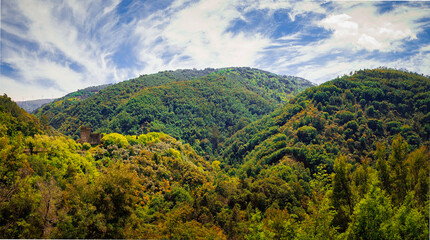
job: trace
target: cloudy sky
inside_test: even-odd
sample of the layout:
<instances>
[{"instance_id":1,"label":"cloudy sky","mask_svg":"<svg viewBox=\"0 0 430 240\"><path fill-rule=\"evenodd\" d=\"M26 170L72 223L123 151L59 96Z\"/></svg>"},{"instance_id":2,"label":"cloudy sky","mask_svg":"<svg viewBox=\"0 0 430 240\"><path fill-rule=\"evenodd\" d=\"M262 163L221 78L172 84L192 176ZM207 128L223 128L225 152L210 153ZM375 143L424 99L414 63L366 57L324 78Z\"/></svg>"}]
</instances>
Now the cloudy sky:
<instances>
[{"instance_id":1,"label":"cloudy sky","mask_svg":"<svg viewBox=\"0 0 430 240\"><path fill-rule=\"evenodd\" d=\"M117 82L158 71L191 68L246 66L258 68L280 74L301 76L318 84L355 70L382 66L399 68L430 75L430 2L421 1L411 2L337 1L284 1L264 0L260 1L232 0L178 0L174 1L84 0L1 0L1 57L0 94L5 93L16 101L34 99L60 97L69 92L90 86Z\"/></svg>"}]
</instances>

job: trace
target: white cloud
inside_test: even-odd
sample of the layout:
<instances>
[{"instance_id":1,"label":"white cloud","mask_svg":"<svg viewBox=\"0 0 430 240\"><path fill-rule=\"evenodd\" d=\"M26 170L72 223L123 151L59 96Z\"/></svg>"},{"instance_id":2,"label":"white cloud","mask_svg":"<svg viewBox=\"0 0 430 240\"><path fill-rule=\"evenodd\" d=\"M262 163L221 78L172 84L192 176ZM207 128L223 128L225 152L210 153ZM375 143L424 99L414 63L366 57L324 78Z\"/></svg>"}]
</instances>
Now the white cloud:
<instances>
[{"instance_id":1,"label":"white cloud","mask_svg":"<svg viewBox=\"0 0 430 240\"><path fill-rule=\"evenodd\" d=\"M421 52L423 52L430 51L430 44L428 44L428 45L421 48L420 51Z\"/></svg>"},{"instance_id":2,"label":"white cloud","mask_svg":"<svg viewBox=\"0 0 430 240\"><path fill-rule=\"evenodd\" d=\"M2 75L2 87L29 86L35 89L42 89L41 84L50 81L57 84L50 91L60 96L77 89L108 82L116 82L137 76L143 73L152 73L167 69L242 66L258 67L277 73L303 76L318 83L357 69L381 66L405 66L412 70L429 74L429 45L417 50L418 54L407 57L397 57L391 60L378 60L378 54L402 53L406 42L411 46L428 23L415 21L428 15L430 9L413 5L400 5L382 15L377 13L373 2L343 1L330 3L328 8L323 8L320 1L287 1L265 0L261 1L223 0L216 1L210 0L193 1L189 0L177 0L164 9L148 8L153 2L134 2L119 15L116 8L120 1L29 1L7 1L8 11L2 10L2 31L38 46L31 48L11 38L2 39L2 61L16 69L21 79L14 85L11 78ZM276 12L277 17L290 18L293 31L273 39L271 27L277 28L274 18ZM262 21L270 21L265 29L250 26L249 15L258 10L267 14ZM249 24L244 29L231 31L232 23L239 19ZM302 29L303 23L297 16L307 18L306 26ZM318 27L332 32L330 36L319 31ZM3 78L9 82L3 85ZM7 92L18 92L14 89Z\"/></svg>"},{"instance_id":3,"label":"white cloud","mask_svg":"<svg viewBox=\"0 0 430 240\"><path fill-rule=\"evenodd\" d=\"M30 100L48 98L56 98L64 95L63 91L54 88L50 88L45 86L36 85L32 85L29 88L29 83L25 82L19 82L12 78L5 76L1 76L1 87L0 94L7 94L11 99L15 101Z\"/></svg>"},{"instance_id":4,"label":"white cloud","mask_svg":"<svg viewBox=\"0 0 430 240\"><path fill-rule=\"evenodd\" d=\"M376 50L382 49L386 47L387 47L387 45L380 42L373 37L366 34L361 34L361 35L357 41L357 44L363 48L371 51Z\"/></svg>"},{"instance_id":5,"label":"white cloud","mask_svg":"<svg viewBox=\"0 0 430 240\"><path fill-rule=\"evenodd\" d=\"M429 70L430 62L430 53L426 52L420 51L421 52L415 55L414 55L407 59L394 61L391 64L392 67L400 69L406 69L410 71L419 73L424 74L430 76L430 68Z\"/></svg>"},{"instance_id":6,"label":"white cloud","mask_svg":"<svg viewBox=\"0 0 430 240\"><path fill-rule=\"evenodd\" d=\"M382 66L386 66L385 63L381 62L377 60L370 60L362 58L356 59L349 59L342 57L338 57L320 64L312 64L306 65L297 69L297 75L303 77L307 79L311 79L314 83L320 84L324 82L349 73L356 70L363 69L367 69L374 68Z\"/></svg>"},{"instance_id":7,"label":"white cloud","mask_svg":"<svg viewBox=\"0 0 430 240\"><path fill-rule=\"evenodd\" d=\"M193 4L186 8L178 11L174 11L172 15L168 17L169 21L165 21L166 17L164 12L160 12L148 19L141 20L136 29L136 33L140 35L141 42L139 58L143 62L148 63L143 72L153 72L157 70L177 68L194 68L240 66L253 66L258 59L261 51L270 44L270 40L260 34L253 34L239 33L235 34L226 31L234 19L241 18L241 13L235 8L239 3L236 1L217 1L205 0ZM170 61L166 62L160 57L166 54L174 54Z\"/></svg>"},{"instance_id":8,"label":"white cloud","mask_svg":"<svg viewBox=\"0 0 430 240\"><path fill-rule=\"evenodd\" d=\"M427 48L423 47L420 54L407 57L402 45L409 41L409 47L414 46L413 41L417 39L417 35L426 28L426 22L416 21L428 15L430 9L417 6L398 6L393 10L380 15L372 3L355 2L334 2L334 10L324 18L311 24L319 26L333 32L328 38L315 41L303 46L290 42L282 48L280 47L276 50L282 52L273 64L263 66L274 72L286 73L301 76L315 82L320 83L350 72L359 69L383 66L398 68L404 68L429 75L429 55L423 54ZM393 59L379 59L379 55L397 54ZM299 32L294 37L304 35Z\"/></svg>"},{"instance_id":9,"label":"white cloud","mask_svg":"<svg viewBox=\"0 0 430 240\"><path fill-rule=\"evenodd\" d=\"M327 44L331 44L337 48L341 47L348 48L352 45L356 51L364 49L370 51L376 50L383 52L400 51L402 41L412 40L416 39L416 34L421 30L422 26L414 21L427 15L429 10L423 10L410 7L400 7L393 11L381 15L377 13L375 8L370 4L360 4L347 9L341 9L341 13L335 13L320 21L319 25L334 32L332 38L327 41Z\"/></svg>"},{"instance_id":10,"label":"white cloud","mask_svg":"<svg viewBox=\"0 0 430 240\"><path fill-rule=\"evenodd\" d=\"M55 83L57 88L55 97L59 97L69 92L92 85L97 85L112 81L123 80L128 74L117 70L109 57L110 53L118 46L122 39L118 39L112 26L107 23L103 28L97 29L97 25L105 18L110 18L110 14L119 1L111 2L104 1L100 3L85 1L72 1L62 2L50 1L38 2L25 0L12 2L16 5L9 6L22 15L16 15L2 10L2 17L12 20L8 22L2 21L1 29L38 47L30 49L20 45L20 43L8 40L2 40L2 62L12 65L19 75L30 86L38 87L41 83L41 79ZM15 23L25 23L25 28L16 27ZM73 70L72 65L79 66L80 70ZM107 22L115 22L114 19L108 19ZM98 33L103 42L97 38ZM65 90L59 92L59 88Z\"/></svg>"},{"instance_id":11,"label":"white cloud","mask_svg":"<svg viewBox=\"0 0 430 240\"><path fill-rule=\"evenodd\" d=\"M332 15L331 15L321 21L321 25L326 28L334 31L334 35L337 37L343 37L348 35L352 35L354 36L358 34L358 25L356 22L350 21L352 17L348 15L343 13L344 14Z\"/></svg>"},{"instance_id":12,"label":"white cloud","mask_svg":"<svg viewBox=\"0 0 430 240\"><path fill-rule=\"evenodd\" d=\"M312 12L313 13L322 13L323 15L326 11L320 4L323 2L311 1L288 1L266 0L262 0L264 1L259 1L251 7L249 8L262 9L267 9L271 11L275 11L281 9L288 10L288 16L291 21L295 21L296 16L303 14Z\"/></svg>"}]
</instances>

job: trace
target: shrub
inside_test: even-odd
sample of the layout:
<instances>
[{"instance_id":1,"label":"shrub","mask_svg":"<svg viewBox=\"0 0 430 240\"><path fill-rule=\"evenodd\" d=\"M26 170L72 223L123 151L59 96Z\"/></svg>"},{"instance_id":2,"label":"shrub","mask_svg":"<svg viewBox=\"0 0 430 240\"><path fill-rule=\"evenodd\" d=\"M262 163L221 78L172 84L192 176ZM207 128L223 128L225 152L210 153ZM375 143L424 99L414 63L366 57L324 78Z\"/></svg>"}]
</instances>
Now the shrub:
<instances>
[{"instance_id":1,"label":"shrub","mask_svg":"<svg viewBox=\"0 0 430 240\"><path fill-rule=\"evenodd\" d=\"M297 137L298 135L299 140L305 143L309 143L316 137L317 133L317 129L311 126L302 126L304 127L300 127L297 132Z\"/></svg>"},{"instance_id":2,"label":"shrub","mask_svg":"<svg viewBox=\"0 0 430 240\"><path fill-rule=\"evenodd\" d=\"M92 147L91 146L89 143L85 142L84 144L83 142L82 149L87 150L88 150Z\"/></svg>"},{"instance_id":3,"label":"shrub","mask_svg":"<svg viewBox=\"0 0 430 240\"><path fill-rule=\"evenodd\" d=\"M352 112L348 111L340 111L340 112L336 114L336 118L338 119L339 124L344 124L354 119L354 114Z\"/></svg>"},{"instance_id":4,"label":"shrub","mask_svg":"<svg viewBox=\"0 0 430 240\"><path fill-rule=\"evenodd\" d=\"M351 120L353 121L349 121L346 125L346 128L348 128L352 130L354 131L352 132L356 132L357 131L359 127L358 123L354 120Z\"/></svg>"},{"instance_id":5,"label":"shrub","mask_svg":"<svg viewBox=\"0 0 430 240\"><path fill-rule=\"evenodd\" d=\"M386 125L387 131L391 132L389 133L392 134L396 134L400 132L401 123L397 121L389 121L391 122L387 122Z\"/></svg>"},{"instance_id":6,"label":"shrub","mask_svg":"<svg viewBox=\"0 0 430 240\"><path fill-rule=\"evenodd\" d=\"M102 141L105 146L112 145L117 145L120 147L128 146L129 144L129 143L126 138L126 137L121 134L117 133L111 133L109 134L108 134L102 138Z\"/></svg>"}]
</instances>

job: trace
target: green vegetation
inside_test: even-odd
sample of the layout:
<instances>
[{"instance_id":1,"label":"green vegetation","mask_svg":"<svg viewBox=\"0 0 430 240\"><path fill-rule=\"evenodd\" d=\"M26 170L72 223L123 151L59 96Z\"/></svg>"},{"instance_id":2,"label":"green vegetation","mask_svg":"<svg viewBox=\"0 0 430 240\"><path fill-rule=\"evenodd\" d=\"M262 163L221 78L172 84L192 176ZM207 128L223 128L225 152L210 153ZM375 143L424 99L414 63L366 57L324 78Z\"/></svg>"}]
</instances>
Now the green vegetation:
<instances>
[{"instance_id":1,"label":"green vegetation","mask_svg":"<svg viewBox=\"0 0 430 240\"><path fill-rule=\"evenodd\" d=\"M19 107L13 102L11 100L7 95L2 95L4 96L0 96L0 134L14 137L20 133L26 136L32 136L35 134L41 133L41 126L38 119L33 116L29 114Z\"/></svg>"},{"instance_id":2,"label":"green vegetation","mask_svg":"<svg viewBox=\"0 0 430 240\"><path fill-rule=\"evenodd\" d=\"M429 135L430 79L414 74L388 69L366 70L305 90L286 104L260 119L251 114L252 99L260 99L260 104L270 101L237 81L231 81L222 74L236 74L237 69L226 69L203 78L144 89L116 107L124 122L140 116L145 117L151 114L133 114L139 111L153 111L147 131L122 133L113 128L111 133L105 134L100 145L81 144L69 137L52 135L49 129L18 107L6 95L0 98L0 236L7 238L133 238L156 239L429 239L429 204L430 168ZM200 120L209 133L207 140L192 142L193 136L184 134L192 144L184 143L161 131L151 132L155 128L168 129L176 114L186 121L193 121L200 102L210 104L200 96L212 97L214 105L235 113L244 115L243 119L230 118L242 127L227 127L229 131L224 132L221 120L227 117L207 117ZM235 108L221 102L221 97L234 94L243 102ZM169 120L155 118L168 112L173 113ZM113 119L100 129L110 129ZM181 110L171 109L166 106L186 107ZM185 103L184 94L189 96L190 104ZM117 127L132 127L119 122ZM198 153L213 156L209 160ZM219 91L230 91L225 96ZM212 146L218 146L215 152Z\"/></svg>"},{"instance_id":3,"label":"green vegetation","mask_svg":"<svg viewBox=\"0 0 430 240\"><path fill-rule=\"evenodd\" d=\"M375 158L374 153L376 149L376 142L390 143L399 134L407 141L409 152L429 141L430 121L430 80L420 75L385 69L359 71L349 77L345 76L325 83L319 86L305 90L283 107L260 120L256 121L239 131L225 142L223 156L226 167L233 166L238 167L249 173L256 166L265 165L263 160L270 158L272 163L277 163L284 155L288 155L303 163L315 173L317 165L326 164L328 170L332 171L335 157L341 152L354 162L360 162L366 158Z\"/></svg>"},{"instance_id":4,"label":"green vegetation","mask_svg":"<svg viewBox=\"0 0 430 240\"><path fill-rule=\"evenodd\" d=\"M276 75L255 69L245 68L227 68L229 69L184 70L161 72L157 74L144 76L107 87L95 95L79 102L60 100L45 106L36 113L36 115L64 134L78 136L78 130L81 125L91 126L94 131L109 133L114 132L133 135L145 133L152 131L161 131L192 145L200 154L214 155L225 138L229 137L235 132L249 123L269 113L296 93L305 88L312 85L303 79Z\"/></svg>"}]
</instances>

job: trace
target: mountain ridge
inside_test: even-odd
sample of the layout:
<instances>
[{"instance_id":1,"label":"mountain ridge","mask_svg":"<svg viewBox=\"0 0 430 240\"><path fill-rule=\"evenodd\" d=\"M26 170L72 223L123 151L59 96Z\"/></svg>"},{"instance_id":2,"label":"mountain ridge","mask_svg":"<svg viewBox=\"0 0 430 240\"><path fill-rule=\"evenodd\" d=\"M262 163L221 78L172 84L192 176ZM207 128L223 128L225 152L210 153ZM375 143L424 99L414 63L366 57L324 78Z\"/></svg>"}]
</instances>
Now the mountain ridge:
<instances>
[{"instance_id":1,"label":"mountain ridge","mask_svg":"<svg viewBox=\"0 0 430 240\"><path fill-rule=\"evenodd\" d=\"M277 106L302 90L313 85L309 81L295 77L278 75L252 68L235 68L209 69L201 70L187 70L165 71L155 74L145 75L107 87L86 99L77 101L59 100L44 106L35 112L37 117L46 119L49 124L65 134L77 136L80 125L88 125L95 131L110 132L115 131L126 134L140 134L151 128L157 131L163 131L177 138L184 139L191 144L192 133L184 132L175 111L180 111L186 124L185 129L192 132L197 128L200 133L197 133L199 141L210 139L209 132L214 127L222 127L214 131L220 131L223 139L229 131L228 129L240 119L248 119L242 125L271 111ZM242 103L255 100L260 103L263 111L259 111L255 106ZM209 116L217 121L203 121L203 124L196 122L199 118L205 118ZM130 104L141 104L135 100L144 102L149 101L138 109ZM182 99L181 102L173 101L165 94L173 94L173 98ZM186 103L187 96L193 96L193 104ZM159 99L156 108L150 102L155 99ZM142 95L151 95L153 99L138 97ZM226 114L223 113L227 108L234 112ZM237 111L241 112L237 117L232 114ZM214 112L208 113L206 108L211 108ZM219 83L215 86L211 81ZM124 123L118 128L120 121ZM209 148L217 149L217 145ZM198 148L198 142L193 146ZM225 120L217 119L221 117Z\"/></svg>"},{"instance_id":2,"label":"mountain ridge","mask_svg":"<svg viewBox=\"0 0 430 240\"><path fill-rule=\"evenodd\" d=\"M324 162L330 159L334 159L339 152L347 153L356 156L356 162L362 157L370 156L375 149L375 145L369 147L372 141L384 139L387 143L397 134L401 133L411 146L419 147L423 142L429 142L430 125L428 124L430 107L430 79L421 75L390 69L375 69L373 70L361 70L350 76L335 79L315 87L307 89L298 95L287 104L262 119L250 124L226 141L223 156L232 164L243 159L255 161L259 159L275 163L285 154L293 155L296 159L300 159L310 166L314 166L325 163L332 167L333 162ZM310 151L320 151L321 157L314 159L307 159L306 155ZM312 146L325 146L322 148L312 148ZM337 144L330 145L333 141ZM249 167L256 163L252 162Z\"/></svg>"}]
</instances>

